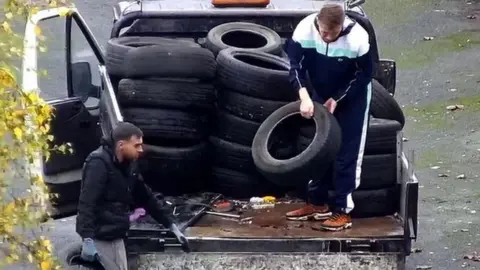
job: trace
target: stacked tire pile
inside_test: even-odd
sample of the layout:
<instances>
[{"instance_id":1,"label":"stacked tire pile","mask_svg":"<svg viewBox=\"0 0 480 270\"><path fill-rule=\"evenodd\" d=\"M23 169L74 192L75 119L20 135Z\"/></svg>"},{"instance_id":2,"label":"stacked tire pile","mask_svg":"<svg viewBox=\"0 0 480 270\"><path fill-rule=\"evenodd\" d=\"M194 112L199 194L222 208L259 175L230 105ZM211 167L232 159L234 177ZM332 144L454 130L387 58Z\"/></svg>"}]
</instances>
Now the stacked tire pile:
<instances>
[{"instance_id":1,"label":"stacked tire pile","mask_svg":"<svg viewBox=\"0 0 480 270\"><path fill-rule=\"evenodd\" d=\"M355 206L352 216L361 217L381 216L391 214L398 210L399 187L397 183L397 158L399 154L397 150L397 135L402 129L405 122L404 116L400 107L393 97L377 81L373 81L373 91L371 107L371 117L368 128L363 160L360 186L352 193ZM333 160L340 149L340 140L341 132L335 119L321 105L316 104L314 120L308 123L297 121L299 132L297 143L296 157L286 160L277 159L268 154L266 143L269 135L275 133L274 128L288 116L293 114L298 108L298 102L284 106L270 116L259 130L254 142L254 157L255 163L262 173L269 179L279 185L297 187L299 182L306 185L307 181L324 173L328 164Z\"/></svg>"},{"instance_id":2,"label":"stacked tire pile","mask_svg":"<svg viewBox=\"0 0 480 270\"><path fill-rule=\"evenodd\" d=\"M281 192L262 177L258 172L253 162L251 146L255 135L262 122L275 110L291 101L296 100L296 94L290 86L288 79L289 62L275 55L281 54L281 39L273 30L257 24L235 22L220 25L210 30L204 46L217 55L217 99L216 122L210 141L213 149L212 189L228 196L244 198L248 197ZM281 153L281 147L275 148Z\"/></svg>"},{"instance_id":3,"label":"stacked tire pile","mask_svg":"<svg viewBox=\"0 0 480 270\"><path fill-rule=\"evenodd\" d=\"M164 193L173 194L191 192L204 187L203 181L210 172L208 138L215 97L213 82L216 70L215 58L211 52L190 41L151 37L122 37L109 40L107 50L107 68L110 74L119 78L117 97L124 120L133 123L143 130L145 144L145 155L141 163L142 174L151 187Z\"/></svg>"}]
</instances>

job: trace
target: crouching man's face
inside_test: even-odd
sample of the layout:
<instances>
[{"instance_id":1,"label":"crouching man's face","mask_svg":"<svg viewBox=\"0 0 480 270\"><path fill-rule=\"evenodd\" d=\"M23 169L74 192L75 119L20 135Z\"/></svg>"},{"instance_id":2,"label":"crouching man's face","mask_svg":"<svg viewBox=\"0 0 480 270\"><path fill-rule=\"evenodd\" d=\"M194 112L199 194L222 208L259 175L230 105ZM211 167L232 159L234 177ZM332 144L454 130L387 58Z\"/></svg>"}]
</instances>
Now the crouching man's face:
<instances>
[{"instance_id":1,"label":"crouching man's face","mask_svg":"<svg viewBox=\"0 0 480 270\"><path fill-rule=\"evenodd\" d=\"M124 160L134 161L138 160L138 159L143 152L143 138L134 135L134 136L129 137L131 138L127 140L122 140L118 142L119 151L122 156Z\"/></svg>"}]
</instances>

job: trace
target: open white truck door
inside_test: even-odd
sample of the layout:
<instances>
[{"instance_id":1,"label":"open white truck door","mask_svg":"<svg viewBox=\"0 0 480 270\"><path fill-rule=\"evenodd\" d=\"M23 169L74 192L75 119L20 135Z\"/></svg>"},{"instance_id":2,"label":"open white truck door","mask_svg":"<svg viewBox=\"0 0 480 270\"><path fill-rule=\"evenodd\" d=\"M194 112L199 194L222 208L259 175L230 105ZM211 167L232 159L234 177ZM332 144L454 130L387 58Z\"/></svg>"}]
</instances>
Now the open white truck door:
<instances>
[{"instance_id":1,"label":"open white truck door","mask_svg":"<svg viewBox=\"0 0 480 270\"><path fill-rule=\"evenodd\" d=\"M88 154L99 146L102 132L99 123L100 97L103 90L104 62L103 54L98 44L84 20L75 8L67 8L63 7L39 11L28 20L25 31L24 43L23 75L22 82L24 91L40 91L42 96L49 104L55 108L55 115L51 124L51 133L55 138L53 142L57 145L67 143L72 143L73 154L52 153L51 157L47 162L43 157L38 168L51 192L59 195L51 201L53 218L58 218L76 214L76 210L80 189L81 171L84 161ZM46 38L43 42L38 37L38 27ZM47 53L40 46L42 42L46 43Z\"/></svg>"}]
</instances>

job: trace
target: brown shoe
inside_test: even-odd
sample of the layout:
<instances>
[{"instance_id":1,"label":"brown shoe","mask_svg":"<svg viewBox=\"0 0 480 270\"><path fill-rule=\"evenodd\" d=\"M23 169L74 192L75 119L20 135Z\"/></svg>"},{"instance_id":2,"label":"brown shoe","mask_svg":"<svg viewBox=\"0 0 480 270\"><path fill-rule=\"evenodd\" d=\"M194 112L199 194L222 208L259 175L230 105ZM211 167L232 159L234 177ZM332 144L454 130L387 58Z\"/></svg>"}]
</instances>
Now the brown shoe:
<instances>
[{"instance_id":1,"label":"brown shoe","mask_svg":"<svg viewBox=\"0 0 480 270\"><path fill-rule=\"evenodd\" d=\"M334 231L338 231L350 228L352 227L352 220L350 216L350 215L343 213L334 213L334 214L320 225L321 228L325 230Z\"/></svg>"},{"instance_id":2,"label":"brown shoe","mask_svg":"<svg viewBox=\"0 0 480 270\"><path fill-rule=\"evenodd\" d=\"M328 205L319 206L315 206L310 204L308 204L303 207L286 213L286 218L289 220L299 221L303 221L311 219L319 220L323 220L331 216Z\"/></svg>"}]
</instances>

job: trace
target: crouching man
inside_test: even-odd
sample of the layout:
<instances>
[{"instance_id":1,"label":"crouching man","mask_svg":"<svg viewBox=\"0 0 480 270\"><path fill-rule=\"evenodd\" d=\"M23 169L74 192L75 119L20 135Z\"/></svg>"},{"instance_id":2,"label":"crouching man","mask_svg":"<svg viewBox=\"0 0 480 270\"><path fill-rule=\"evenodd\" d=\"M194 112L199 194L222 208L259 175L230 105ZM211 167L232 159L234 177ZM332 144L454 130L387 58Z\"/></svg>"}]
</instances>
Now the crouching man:
<instances>
[{"instance_id":1,"label":"crouching man","mask_svg":"<svg viewBox=\"0 0 480 270\"><path fill-rule=\"evenodd\" d=\"M107 270L128 270L124 241L130 226L130 207L135 204L144 208L156 220L174 233L182 244L186 244L187 240L172 221L162 212L161 204L146 185L137 170L137 161L143 150L143 133L139 128L128 122L121 122L112 130L110 138L103 139L100 147L89 155L84 164L76 225L76 230L83 240L81 258L87 261L98 260Z\"/></svg>"},{"instance_id":2,"label":"crouching man","mask_svg":"<svg viewBox=\"0 0 480 270\"><path fill-rule=\"evenodd\" d=\"M341 128L342 136L342 144L338 157L326 175L319 175L308 184L308 197L309 204L297 210L287 213L287 218L293 220L303 220L312 218L323 221L319 227L328 230L341 230L352 226L352 221L349 214L355 205L352 199L352 193L360 184L361 169L369 117L369 109L371 97L372 63L368 33L358 24L346 16L342 6L335 4L326 4L319 13L308 16L299 23L293 34L292 40L288 43L287 52L291 62L290 79L301 100L300 111L301 115L307 118L313 117L314 111L313 101L323 104L336 118ZM328 191L330 182L334 183L335 196L332 210L328 205ZM310 94L306 88L306 72L308 72L313 88Z\"/></svg>"}]
</instances>

